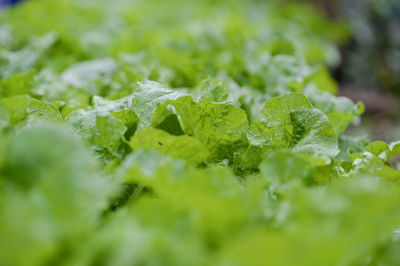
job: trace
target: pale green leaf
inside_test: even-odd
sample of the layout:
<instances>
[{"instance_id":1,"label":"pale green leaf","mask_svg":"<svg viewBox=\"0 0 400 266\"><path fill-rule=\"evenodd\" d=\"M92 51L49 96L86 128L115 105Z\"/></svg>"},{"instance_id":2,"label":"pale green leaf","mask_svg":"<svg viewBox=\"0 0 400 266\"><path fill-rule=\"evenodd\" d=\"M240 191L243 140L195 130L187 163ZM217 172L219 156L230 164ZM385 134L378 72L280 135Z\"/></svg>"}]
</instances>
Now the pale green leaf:
<instances>
[{"instance_id":1,"label":"pale green leaf","mask_svg":"<svg viewBox=\"0 0 400 266\"><path fill-rule=\"evenodd\" d=\"M207 150L199 141L192 137L186 136L174 136L167 133L159 129L145 128L135 133L134 137L130 140L130 145L133 150L136 150L141 148L146 149L153 149L170 156L183 159L195 164L199 164L207 159L209 154Z\"/></svg>"}]
</instances>

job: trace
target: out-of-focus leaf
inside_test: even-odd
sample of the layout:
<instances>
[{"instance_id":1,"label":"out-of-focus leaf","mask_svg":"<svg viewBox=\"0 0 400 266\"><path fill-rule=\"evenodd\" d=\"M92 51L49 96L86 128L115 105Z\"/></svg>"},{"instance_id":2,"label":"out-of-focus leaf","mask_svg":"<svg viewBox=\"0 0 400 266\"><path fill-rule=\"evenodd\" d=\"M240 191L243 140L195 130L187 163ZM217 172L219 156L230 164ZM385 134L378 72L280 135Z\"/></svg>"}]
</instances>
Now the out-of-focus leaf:
<instances>
[{"instance_id":1,"label":"out-of-focus leaf","mask_svg":"<svg viewBox=\"0 0 400 266\"><path fill-rule=\"evenodd\" d=\"M99 79L106 79L111 77L111 75L115 72L117 67L115 62L110 58L104 58L91 61L78 63L65 70L62 75L61 78L63 82L69 85L80 88L84 88L90 86L90 83L95 81Z\"/></svg>"},{"instance_id":2,"label":"out-of-focus leaf","mask_svg":"<svg viewBox=\"0 0 400 266\"><path fill-rule=\"evenodd\" d=\"M33 70L38 63L41 57L53 45L57 39L57 35L53 33L49 33L45 35L40 37L36 37L32 39L30 44L17 51L0 51L0 78L7 78L13 75L18 74L25 74Z\"/></svg>"},{"instance_id":3,"label":"out-of-focus leaf","mask_svg":"<svg viewBox=\"0 0 400 266\"><path fill-rule=\"evenodd\" d=\"M29 94L32 87L33 79L35 73L34 72L30 72L26 74L18 74L11 76L6 79L0 80L0 96L3 97L7 97L11 96Z\"/></svg>"},{"instance_id":4,"label":"out-of-focus leaf","mask_svg":"<svg viewBox=\"0 0 400 266\"><path fill-rule=\"evenodd\" d=\"M38 265L55 255L61 247L62 243L77 240L91 230L97 219L97 214L107 205L107 198L114 186L104 178L100 176L96 167L96 163L81 143L63 128L46 127L42 126L23 130L11 138L6 148L7 157L3 158L0 170L0 178L2 182L0 197L0 231L2 236L0 258L2 262L8 265Z\"/></svg>"},{"instance_id":5,"label":"out-of-focus leaf","mask_svg":"<svg viewBox=\"0 0 400 266\"><path fill-rule=\"evenodd\" d=\"M399 141L388 144L386 142L382 141L377 141L370 143L365 149L365 150L386 161L387 161L394 156L400 153L400 143Z\"/></svg>"},{"instance_id":6,"label":"out-of-focus leaf","mask_svg":"<svg viewBox=\"0 0 400 266\"><path fill-rule=\"evenodd\" d=\"M62 118L58 110L52 105L48 103L43 102L25 95L20 95L16 96L13 96L0 99L0 101L8 111L10 114L10 123L15 124L20 122L26 125L33 125L38 122L42 121L61 122Z\"/></svg>"},{"instance_id":7,"label":"out-of-focus leaf","mask_svg":"<svg viewBox=\"0 0 400 266\"><path fill-rule=\"evenodd\" d=\"M301 189L290 196L289 217L294 230L288 228L283 230L262 230L244 236L233 243L225 252L224 262L233 265L292 265L293 261L297 265L318 265L323 264L334 265L338 264L348 265L362 263L374 248L374 243L390 241L392 227L396 225L400 214L397 209L398 193L387 184L368 178L359 178L361 179L339 181L329 188L321 188ZM358 243L358 248L353 248L355 243ZM364 237L368 234L368 240Z\"/></svg>"},{"instance_id":8,"label":"out-of-focus leaf","mask_svg":"<svg viewBox=\"0 0 400 266\"><path fill-rule=\"evenodd\" d=\"M305 90L305 94L311 102L315 108L317 108L324 112L334 127L338 135L342 134L353 120L358 117L363 113L365 109L364 105L359 101L356 105L349 99L345 97L337 97L330 94L330 93L321 91L312 86L308 86Z\"/></svg>"}]
</instances>

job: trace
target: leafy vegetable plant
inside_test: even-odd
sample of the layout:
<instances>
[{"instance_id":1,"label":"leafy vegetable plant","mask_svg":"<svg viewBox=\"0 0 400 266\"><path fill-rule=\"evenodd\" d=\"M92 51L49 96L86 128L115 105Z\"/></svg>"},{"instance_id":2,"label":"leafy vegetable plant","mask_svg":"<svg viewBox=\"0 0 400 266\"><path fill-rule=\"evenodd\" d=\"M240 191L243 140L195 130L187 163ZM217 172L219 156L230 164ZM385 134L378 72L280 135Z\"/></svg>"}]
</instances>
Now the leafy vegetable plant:
<instances>
[{"instance_id":1,"label":"leafy vegetable plant","mask_svg":"<svg viewBox=\"0 0 400 266\"><path fill-rule=\"evenodd\" d=\"M400 153L400 143L369 142L365 139L346 136L346 128L357 121L364 110L363 105L337 95L337 86L327 69L340 61L336 47L346 40L348 32L344 25L329 21L306 5L284 1L187 1L181 0L111 1L73 1L37 0L0 12L0 265L297 265L399 265L400 258L397 229L400 225L399 188L400 171L390 166L390 159Z\"/></svg>"}]
</instances>

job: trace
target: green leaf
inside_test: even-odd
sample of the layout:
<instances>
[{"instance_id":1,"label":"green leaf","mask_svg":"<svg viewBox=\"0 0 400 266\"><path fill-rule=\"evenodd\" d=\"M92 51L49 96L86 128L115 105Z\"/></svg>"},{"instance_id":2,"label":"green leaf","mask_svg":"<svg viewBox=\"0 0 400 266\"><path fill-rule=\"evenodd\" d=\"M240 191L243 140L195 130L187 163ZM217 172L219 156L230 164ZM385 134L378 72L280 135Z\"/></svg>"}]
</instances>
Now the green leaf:
<instances>
[{"instance_id":1,"label":"green leaf","mask_svg":"<svg viewBox=\"0 0 400 266\"><path fill-rule=\"evenodd\" d=\"M353 153L360 153L364 152L365 148L368 144L368 141L363 137L355 137L343 136L343 135L339 137L339 146L340 152L336 158L337 161L343 161L347 162L351 161L349 156Z\"/></svg>"},{"instance_id":2,"label":"green leaf","mask_svg":"<svg viewBox=\"0 0 400 266\"><path fill-rule=\"evenodd\" d=\"M83 137L88 144L92 145L94 149L99 151L104 149L114 155L120 156L119 151L126 138L129 138L135 132L139 118L133 110L130 96L116 100L110 100L97 96L93 97L93 110L86 110L80 109L69 114L66 118L67 124L71 125L74 131Z\"/></svg>"},{"instance_id":3,"label":"green leaf","mask_svg":"<svg viewBox=\"0 0 400 266\"><path fill-rule=\"evenodd\" d=\"M10 115L7 109L1 104L0 105L0 133L5 127L9 126L10 122Z\"/></svg>"},{"instance_id":4,"label":"green leaf","mask_svg":"<svg viewBox=\"0 0 400 266\"><path fill-rule=\"evenodd\" d=\"M337 97L327 92L321 91L316 88L312 86L307 86L304 93L311 102L315 108L317 108L324 112L334 127L337 134L338 135L342 134L353 120L358 117L363 113L365 109L364 105L359 101L356 105L349 99L345 97Z\"/></svg>"},{"instance_id":5,"label":"green leaf","mask_svg":"<svg viewBox=\"0 0 400 266\"><path fill-rule=\"evenodd\" d=\"M338 85L336 81L334 80L330 74L329 70L325 67L320 67L316 72L309 77L309 82L311 82L317 86L321 91L325 91L333 95L336 95L338 90Z\"/></svg>"},{"instance_id":6,"label":"green leaf","mask_svg":"<svg viewBox=\"0 0 400 266\"><path fill-rule=\"evenodd\" d=\"M386 142L382 141L377 141L370 143L365 149L365 151L370 152L376 156L378 156L382 153L389 149L389 146Z\"/></svg>"},{"instance_id":7,"label":"green leaf","mask_svg":"<svg viewBox=\"0 0 400 266\"><path fill-rule=\"evenodd\" d=\"M16 74L7 78L7 79L0 80L0 97L6 97L24 94L29 94L33 84L33 80L35 73L36 72L30 72L26 74Z\"/></svg>"},{"instance_id":8,"label":"green leaf","mask_svg":"<svg viewBox=\"0 0 400 266\"><path fill-rule=\"evenodd\" d=\"M285 148L289 147L291 136L292 136L293 126L291 121L290 112L299 109L308 109L312 107L308 100L301 93L289 93L280 97L269 100L265 105L261 112L262 116L262 121L255 121L251 123L247 136L251 144L257 146L266 146L280 148Z\"/></svg>"},{"instance_id":9,"label":"green leaf","mask_svg":"<svg viewBox=\"0 0 400 266\"><path fill-rule=\"evenodd\" d=\"M153 118L153 125L157 127L172 113L177 115L181 127L184 133L199 140L208 150L210 154L208 160L210 161L228 159L232 159L234 152L246 145L245 132L248 126L247 115L243 110L227 103L208 103L210 102L199 103L195 102L190 96L185 96L174 101L170 100L161 105L156 111Z\"/></svg>"},{"instance_id":10,"label":"green leaf","mask_svg":"<svg viewBox=\"0 0 400 266\"><path fill-rule=\"evenodd\" d=\"M297 155L292 153L288 150L281 150L277 151L272 151L267 154L263 160L260 166L261 174L267 179L274 184L278 184L279 185L288 183L293 180L297 179L302 180L306 183L308 181L307 179L311 174L314 169L314 167L311 163Z\"/></svg>"},{"instance_id":11,"label":"green leaf","mask_svg":"<svg viewBox=\"0 0 400 266\"><path fill-rule=\"evenodd\" d=\"M290 145L293 152L298 153L307 158L317 165L325 165L330 164L332 158L333 158L339 153L337 136L335 131L331 124L323 113L316 109L292 111L290 115L294 129Z\"/></svg>"},{"instance_id":12,"label":"green leaf","mask_svg":"<svg viewBox=\"0 0 400 266\"><path fill-rule=\"evenodd\" d=\"M350 155L351 161L352 159L352 164L350 170L346 172L342 172L344 176L357 176L359 175L372 176L393 181L396 181L400 179L400 171L391 167L387 162L385 156L379 157L367 151L362 153L355 153ZM366 147L366 150L371 148ZM378 146L376 144L372 146ZM384 151L383 154L387 154Z\"/></svg>"},{"instance_id":13,"label":"green leaf","mask_svg":"<svg viewBox=\"0 0 400 266\"><path fill-rule=\"evenodd\" d=\"M285 203L285 208L276 215L286 216L286 222L284 228L274 229L264 229L256 230L230 243L228 248L223 251L224 263L238 265L319 265L323 264L330 265L340 264L345 265L350 265L362 263L368 254L374 254L378 248L377 243L382 243L392 242L392 229L398 222L400 215L397 205L399 198L395 188L384 182L368 178L357 178L355 179L342 179L335 182L330 187L321 187L307 188L299 186L293 187ZM353 248L356 242L359 248ZM366 233L369 237L365 238Z\"/></svg>"},{"instance_id":14,"label":"green leaf","mask_svg":"<svg viewBox=\"0 0 400 266\"><path fill-rule=\"evenodd\" d=\"M127 128L133 130L133 127L135 127L139 120L138 116L136 114L133 110L131 103L131 98L129 97L122 98L118 100L110 100L97 96L96 95L93 99L94 110L95 109L97 113L104 115L108 115L110 114L124 123Z\"/></svg>"},{"instance_id":15,"label":"green leaf","mask_svg":"<svg viewBox=\"0 0 400 266\"><path fill-rule=\"evenodd\" d=\"M256 53L250 50L250 56L245 56L243 60L246 60L246 69L250 74L250 84L266 92L271 96L276 97L285 93L294 92L301 92L309 76L313 73L311 69L302 58L285 55L281 55L272 56L261 53Z\"/></svg>"},{"instance_id":16,"label":"green leaf","mask_svg":"<svg viewBox=\"0 0 400 266\"><path fill-rule=\"evenodd\" d=\"M224 83L216 79L210 79L210 78L203 81L203 82L200 89L203 95L202 94L201 99L202 101L215 102L224 102L228 99L229 95L229 91Z\"/></svg>"},{"instance_id":17,"label":"green leaf","mask_svg":"<svg viewBox=\"0 0 400 266\"><path fill-rule=\"evenodd\" d=\"M96 162L82 143L63 127L46 126L42 126L23 129L11 137L5 146L4 151L7 155L0 165L0 179L3 186L0 186L0 232L2 236L0 246L3 251L0 255L1 261L12 265L25 264L38 265L56 255L62 243L78 241L92 230L98 220L97 215L106 207L108 196L113 192L115 185L101 175L98 171Z\"/></svg>"},{"instance_id":18,"label":"green leaf","mask_svg":"<svg viewBox=\"0 0 400 266\"><path fill-rule=\"evenodd\" d=\"M116 152L121 141L125 139L123 135L127 129L121 120L115 118L111 116L96 116L96 130L95 137L94 141L102 146L112 153Z\"/></svg>"},{"instance_id":19,"label":"green leaf","mask_svg":"<svg viewBox=\"0 0 400 266\"><path fill-rule=\"evenodd\" d=\"M64 83L78 88L84 88L89 87L91 83L99 79L105 79L110 78L113 73L115 72L117 67L115 62L110 58L104 58L91 61L78 63L65 70L62 75L61 78Z\"/></svg>"},{"instance_id":20,"label":"green leaf","mask_svg":"<svg viewBox=\"0 0 400 266\"><path fill-rule=\"evenodd\" d=\"M146 125L150 125L153 118L153 115L158 106L165 102L169 100L174 100L184 95L182 93L172 90L166 88L158 83L149 81L144 81L146 82L139 83L139 87L135 91L129 98L132 102L130 103L133 109L140 119L141 122Z\"/></svg>"},{"instance_id":21,"label":"green leaf","mask_svg":"<svg viewBox=\"0 0 400 266\"><path fill-rule=\"evenodd\" d=\"M301 94L297 93L289 93L277 98L273 98L266 103L262 111L262 121L254 121L250 126L247 136L251 145L262 147L277 149L282 148L290 148L295 153L301 154L317 165L325 165L330 163L332 158L338 154L338 141L335 131L326 117L322 112L316 109L310 109L312 107L308 100Z\"/></svg>"},{"instance_id":22,"label":"green leaf","mask_svg":"<svg viewBox=\"0 0 400 266\"><path fill-rule=\"evenodd\" d=\"M397 154L400 154L400 141L394 142L390 144L385 143L387 142L381 141L377 141L370 143L365 149L365 151L370 152L376 156L386 161L387 161Z\"/></svg>"},{"instance_id":23,"label":"green leaf","mask_svg":"<svg viewBox=\"0 0 400 266\"><path fill-rule=\"evenodd\" d=\"M40 122L41 121L58 122L62 122L62 118L57 108L52 105L30 97L26 95L20 95L16 96L13 96L0 99L0 101L8 111L10 114L10 120L11 124L22 123L25 125L32 125Z\"/></svg>"},{"instance_id":24,"label":"green leaf","mask_svg":"<svg viewBox=\"0 0 400 266\"><path fill-rule=\"evenodd\" d=\"M53 46L57 39L56 34L52 33L48 33L44 35L39 37L32 37L29 44L19 50L15 51L0 51L0 78L7 78L16 74L25 74L33 70L38 64L42 56Z\"/></svg>"},{"instance_id":25,"label":"green leaf","mask_svg":"<svg viewBox=\"0 0 400 266\"><path fill-rule=\"evenodd\" d=\"M66 123L90 145L96 150L100 151L104 149L116 156L117 151L124 140L124 134L127 129L122 121L110 115L106 115L98 113L94 110L90 111L80 110L72 112L66 119Z\"/></svg>"},{"instance_id":26,"label":"green leaf","mask_svg":"<svg viewBox=\"0 0 400 266\"><path fill-rule=\"evenodd\" d=\"M194 164L198 164L206 160L209 154L207 150L199 141L192 137L186 136L175 136L171 135L166 132L157 129L145 128L135 133L134 137L131 140L130 145L133 150L141 148L146 149L153 149L158 151L161 153L174 157L184 159Z\"/></svg>"}]
</instances>

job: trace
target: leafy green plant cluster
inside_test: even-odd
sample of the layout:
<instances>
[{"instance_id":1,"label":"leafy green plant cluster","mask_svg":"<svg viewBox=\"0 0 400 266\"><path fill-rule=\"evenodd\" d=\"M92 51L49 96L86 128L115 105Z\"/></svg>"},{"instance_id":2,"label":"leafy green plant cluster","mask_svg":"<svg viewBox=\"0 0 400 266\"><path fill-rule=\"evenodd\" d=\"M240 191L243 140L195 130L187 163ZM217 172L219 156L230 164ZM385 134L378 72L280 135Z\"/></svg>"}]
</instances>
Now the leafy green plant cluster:
<instances>
[{"instance_id":1,"label":"leafy green plant cluster","mask_svg":"<svg viewBox=\"0 0 400 266\"><path fill-rule=\"evenodd\" d=\"M336 94L336 85L326 68L339 60L336 46L345 41L348 33L345 26L328 21L307 6L280 1L185 1L181 0L111 1L73 1L37 0L0 13L0 208L0 265L328 265L398 265L400 261L397 228L400 224L399 185L400 171L390 166L390 159L400 152L400 143L369 142L363 139L345 136L345 129L362 114L364 107Z\"/></svg>"}]
</instances>

